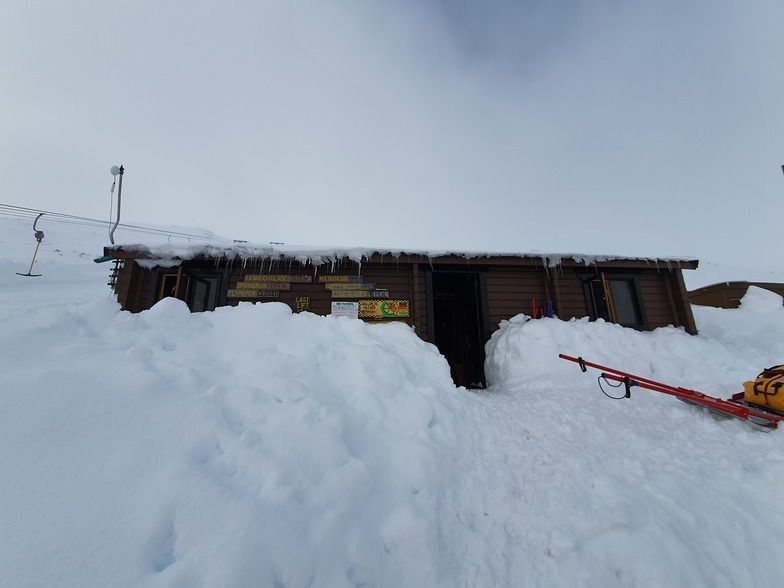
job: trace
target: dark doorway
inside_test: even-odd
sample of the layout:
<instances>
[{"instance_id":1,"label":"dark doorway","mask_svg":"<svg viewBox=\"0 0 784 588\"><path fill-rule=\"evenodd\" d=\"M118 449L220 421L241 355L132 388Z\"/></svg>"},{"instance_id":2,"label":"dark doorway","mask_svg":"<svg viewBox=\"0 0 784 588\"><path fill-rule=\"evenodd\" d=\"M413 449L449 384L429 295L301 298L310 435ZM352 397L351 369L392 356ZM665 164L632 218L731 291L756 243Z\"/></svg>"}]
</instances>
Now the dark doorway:
<instances>
[{"instance_id":1,"label":"dark doorway","mask_svg":"<svg viewBox=\"0 0 784 588\"><path fill-rule=\"evenodd\" d=\"M449 363L453 380L456 385L471 388L485 388L484 363L485 358L484 347L486 340L487 310L483 274L479 272L451 271L433 271L428 273L429 337Z\"/></svg>"}]
</instances>

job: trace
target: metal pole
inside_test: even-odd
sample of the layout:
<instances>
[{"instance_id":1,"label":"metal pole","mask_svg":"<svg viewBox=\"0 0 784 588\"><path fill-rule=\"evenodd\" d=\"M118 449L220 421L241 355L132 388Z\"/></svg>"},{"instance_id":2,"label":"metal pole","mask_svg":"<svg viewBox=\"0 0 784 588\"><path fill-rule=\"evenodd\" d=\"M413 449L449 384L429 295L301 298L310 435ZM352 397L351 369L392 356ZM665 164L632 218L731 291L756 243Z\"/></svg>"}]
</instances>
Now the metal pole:
<instances>
[{"instance_id":1,"label":"metal pole","mask_svg":"<svg viewBox=\"0 0 784 588\"><path fill-rule=\"evenodd\" d=\"M36 218L33 225L33 228L37 242L36 248L28 271L25 275L18 272L17 271L17 275L25 276L30 277L40 277L40 274L31 274L40 246L40 245L45 236L43 232L37 229L37 221L46 213L40 213Z\"/></svg>"},{"instance_id":2,"label":"metal pole","mask_svg":"<svg viewBox=\"0 0 784 588\"><path fill-rule=\"evenodd\" d=\"M31 275L31 274L40 245L41 241L39 240L37 244L31 264L27 274L25 275Z\"/></svg>"},{"instance_id":3,"label":"metal pole","mask_svg":"<svg viewBox=\"0 0 784 588\"><path fill-rule=\"evenodd\" d=\"M111 244L114 244L113 234L119 223L120 218L121 198L122 184L124 171L124 167L122 164L119 169L119 173L120 177L118 191L117 214L116 221L109 234Z\"/></svg>"}]
</instances>

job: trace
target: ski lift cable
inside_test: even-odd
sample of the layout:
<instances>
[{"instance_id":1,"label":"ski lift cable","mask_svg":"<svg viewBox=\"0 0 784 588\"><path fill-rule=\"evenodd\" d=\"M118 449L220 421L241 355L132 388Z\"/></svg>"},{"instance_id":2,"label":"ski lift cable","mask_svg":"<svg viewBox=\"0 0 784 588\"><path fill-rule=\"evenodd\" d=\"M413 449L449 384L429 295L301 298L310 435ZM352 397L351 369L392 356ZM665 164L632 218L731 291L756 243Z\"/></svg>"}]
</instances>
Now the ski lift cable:
<instances>
[{"instance_id":1,"label":"ski lift cable","mask_svg":"<svg viewBox=\"0 0 784 588\"><path fill-rule=\"evenodd\" d=\"M41 213L46 213L53 220L60 222L69 221L85 224L91 224L97 226L103 226L107 222L94 219L66 214L14 206L10 205L0 204L0 214L4 214L8 216L16 216L24 218L31 218Z\"/></svg>"},{"instance_id":2,"label":"ski lift cable","mask_svg":"<svg viewBox=\"0 0 784 588\"><path fill-rule=\"evenodd\" d=\"M190 239L210 240L212 237L205 236L186 233L136 225L122 224L118 225L126 231L150 234L178 236ZM57 222L63 224L70 224L97 227L105 227L109 225L107 221L85 218L75 218L73 219L68 216L57 218L53 216L57 213L52 213L53 217L49 219L49 222ZM9 213L0 207L0 215L12 217L25 218L33 218L34 215L30 214Z\"/></svg>"},{"instance_id":3,"label":"ski lift cable","mask_svg":"<svg viewBox=\"0 0 784 588\"><path fill-rule=\"evenodd\" d=\"M94 222L102 224L106 224L106 221L102 221L95 219L68 214L23 207L16 206L12 205L0 204L0 211L2 209L16 212L31 217L43 212L50 216L62 218L83 220L82 221Z\"/></svg>"},{"instance_id":4,"label":"ski lift cable","mask_svg":"<svg viewBox=\"0 0 784 588\"><path fill-rule=\"evenodd\" d=\"M4 216L22 218L33 218L42 213L46 213L49 216L56 218L58 222L69 222L92 223L94 219L90 219L78 217L73 217L69 215L63 215L58 213L43 211L22 209L24 210L15 209L15 207L10 207L0 204L0 213ZM105 224L105 221L97 221L100 223Z\"/></svg>"},{"instance_id":5,"label":"ski lift cable","mask_svg":"<svg viewBox=\"0 0 784 588\"><path fill-rule=\"evenodd\" d=\"M86 226L94 226L98 227L107 225L105 221L95 222L84 220L52 217L47 219L47 222L54 222L64 224L70 224ZM33 219L36 216L32 214L25 214L11 213L0 210L0 215L13 218Z\"/></svg>"},{"instance_id":6,"label":"ski lift cable","mask_svg":"<svg viewBox=\"0 0 784 588\"><path fill-rule=\"evenodd\" d=\"M71 224L87 226L94 226L98 227L107 225L106 221L99 221L95 222L85 219L85 220L65 218L55 218L53 212L52 214L53 218L47 219L47 222L57 222L63 224ZM12 218L30 219L35 218L36 214L32 213L5 211L2 209L2 205L0 205L0 215Z\"/></svg>"},{"instance_id":7,"label":"ski lift cable","mask_svg":"<svg viewBox=\"0 0 784 588\"><path fill-rule=\"evenodd\" d=\"M23 218L32 218L39 214L46 214L49 222L58 222L64 224L70 224L91 226L98 227L105 227L111 224L111 222L102 220L56 212L4 204L0 203L0 215L5 216ZM165 235L204 240L209 240L213 237L211 237L178 231L174 231L134 224L119 223L118 226L128 231L160 235Z\"/></svg>"}]
</instances>

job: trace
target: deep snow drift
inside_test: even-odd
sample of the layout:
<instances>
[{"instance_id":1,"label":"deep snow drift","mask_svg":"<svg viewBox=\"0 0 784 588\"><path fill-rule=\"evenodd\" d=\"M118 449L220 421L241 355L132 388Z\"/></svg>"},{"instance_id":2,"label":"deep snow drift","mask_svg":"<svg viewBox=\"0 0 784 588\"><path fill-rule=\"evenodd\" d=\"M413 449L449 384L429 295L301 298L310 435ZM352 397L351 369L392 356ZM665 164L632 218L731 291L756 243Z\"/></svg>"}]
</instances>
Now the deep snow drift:
<instances>
[{"instance_id":1,"label":"deep snow drift","mask_svg":"<svg viewBox=\"0 0 784 588\"><path fill-rule=\"evenodd\" d=\"M352 319L293 314L281 303L248 304L195 315L171 298L136 316L120 311L105 286L109 268L92 263L103 242L79 228L49 229L41 251L40 278L23 278L35 243L19 223L1 219L0 316L0 401L0 577L7 586L728 586L778 586L784 574L779 548L783 525L784 449L781 430L765 433L647 390L634 391L631 400L610 400L599 391L595 377L556 357L562 352L726 398L764 368L784 361L784 313L780 297L753 288L739 310L694 309L701 335L694 337L672 327L644 334L602 322L515 319L504 323L488 345L489 390L478 392L453 387L444 358L403 325L372 326Z\"/></svg>"}]
</instances>

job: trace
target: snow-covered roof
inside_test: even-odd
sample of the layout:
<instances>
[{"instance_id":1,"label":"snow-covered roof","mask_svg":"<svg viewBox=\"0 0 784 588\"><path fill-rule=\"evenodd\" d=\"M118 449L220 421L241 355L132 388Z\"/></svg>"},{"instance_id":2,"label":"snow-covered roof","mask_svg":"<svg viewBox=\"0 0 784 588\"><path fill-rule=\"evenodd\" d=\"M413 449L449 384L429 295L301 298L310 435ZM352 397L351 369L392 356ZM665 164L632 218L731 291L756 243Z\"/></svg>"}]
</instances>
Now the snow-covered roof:
<instances>
[{"instance_id":1,"label":"snow-covered roof","mask_svg":"<svg viewBox=\"0 0 784 588\"><path fill-rule=\"evenodd\" d=\"M554 267L569 259L577 263L589 264L612 261L640 261L653 264L682 265L695 269L698 263L694 258L624 256L620 255L573 253L559 253L535 251L523 252L510 252L398 249L371 247L347 247L297 246L278 243L258 244L218 240L197 243L121 244L105 248L108 254L119 251L135 254L142 258L160 260L187 260L202 256L212 258L243 261L291 259L306 264L318 265L329 264L346 259L359 263L365 262L376 256L398 258L405 256L420 256L432 261L443 257L456 257L468 260L487 258L511 257L540 259L545 266Z\"/></svg>"}]
</instances>

